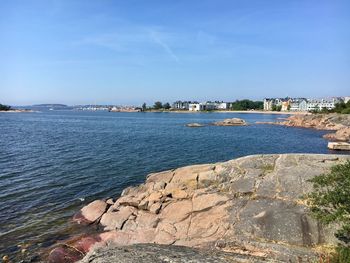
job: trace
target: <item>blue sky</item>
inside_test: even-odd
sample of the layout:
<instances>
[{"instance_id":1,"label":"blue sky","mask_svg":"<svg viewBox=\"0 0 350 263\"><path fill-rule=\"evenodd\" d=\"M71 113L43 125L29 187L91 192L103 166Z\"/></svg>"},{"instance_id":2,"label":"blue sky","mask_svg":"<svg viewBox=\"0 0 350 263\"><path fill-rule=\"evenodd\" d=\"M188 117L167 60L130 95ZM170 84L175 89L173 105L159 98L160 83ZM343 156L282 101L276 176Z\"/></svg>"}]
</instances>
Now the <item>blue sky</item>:
<instances>
[{"instance_id":1,"label":"blue sky","mask_svg":"<svg viewBox=\"0 0 350 263\"><path fill-rule=\"evenodd\" d=\"M250 0L175 0L134 0L121 1L113 0L86 1L82 0L1 0L0 8L0 103L15 105L42 103L86 104L90 103L113 104L139 104L145 101L151 103L158 100L171 102L178 99L203 100L232 100L245 98L258 99L265 97L314 97L350 95L350 1L325 0Z\"/></svg>"}]
</instances>

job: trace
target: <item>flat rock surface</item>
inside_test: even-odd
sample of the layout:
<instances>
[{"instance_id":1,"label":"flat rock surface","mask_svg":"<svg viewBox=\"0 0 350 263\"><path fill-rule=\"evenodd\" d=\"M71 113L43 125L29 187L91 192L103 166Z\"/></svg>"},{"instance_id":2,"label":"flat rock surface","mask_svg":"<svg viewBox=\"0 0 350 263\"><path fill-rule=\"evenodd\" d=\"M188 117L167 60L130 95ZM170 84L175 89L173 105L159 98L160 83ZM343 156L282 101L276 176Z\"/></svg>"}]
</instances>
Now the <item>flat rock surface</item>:
<instances>
[{"instance_id":1,"label":"flat rock surface","mask_svg":"<svg viewBox=\"0 0 350 263\"><path fill-rule=\"evenodd\" d=\"M350 151L350 143L342 142L329 142L328 144L328 148L332 150L341 150Z\"/></svg>"},{"instance_id":2,"label":"flat rock surface","mask_svg":"<svg viewBox=\"0 0 350 263\"><path fill-rule=\"evenodd\" d=\"M151 244L136 244L138 245L120 247L120 246L111 245L97 249L91 253L90 253L79 263L133 263L137 262L150 263L163 263L167 262L176 263L227 263L242 262L242 260L246 260L247 256L241 255L233 255L232 253L228 253L217 251L201 250L187 247L177 246L171 246ZM257 258L255 259L251 258L251 262L267 262Z\"/></svg>"},{"instance_id":3,"label":"flat rock surface","mask_svg":"<svg viewBox=\"0 0 350 263\"><path fill-rule=\"evenodd\" d=\"M314 260L318 255L317 248L327 244L335 244L334 231L333 227L324 227L309 215L309 211L302 197L312 190L312 186L307 180L330 170L332 166L346 161L350 156L340 155L293 154L255 155L220 163L189 166L149 175L145 183L135 187L130 187L124 190L121 197L113 203L97 222L105 231L96 238L98 245L104 245L110 243L121 246L143 243L151 243L192 247L204 249L215 249L232 253L232 255L246 255L263 260L276 260L284 262L299 262L300 258L304 260ZM238 257L241 262L252 262Z\"/></svg>"}]
</instances>

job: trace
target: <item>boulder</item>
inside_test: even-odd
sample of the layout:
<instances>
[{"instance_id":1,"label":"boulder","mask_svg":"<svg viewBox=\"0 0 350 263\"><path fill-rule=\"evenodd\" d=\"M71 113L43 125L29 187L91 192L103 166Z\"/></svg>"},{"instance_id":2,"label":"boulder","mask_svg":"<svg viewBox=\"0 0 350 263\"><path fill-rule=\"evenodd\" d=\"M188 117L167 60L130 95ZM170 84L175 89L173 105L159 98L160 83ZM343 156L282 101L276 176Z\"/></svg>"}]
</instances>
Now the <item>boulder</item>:
<instances>
[{"instance_id":1,"label":"boulder","mask_svg":"<svg viewBox=\"0 0 350 263\"><path fill-rule=\"evenodd\" d=\"M51 263L71 263L75 262L79 260L84 256L83 252L82 252L78 250L73 247L63 244L62 244L51 251L48 257L48 262Z\"/></svg>"},{"instance_id":2,"label":"boulder","mask_svg":"<svg viewBox=\"0 0 350 263\"><path fill-rule=\"evenodd\" d=\"M105 227L105 230L108 230L121 229L124 223L126 222L136 209L134 207L128 206L122 206L119 211L113 212L108 212L103 215L100 221L100 224Z\"/></svg>"},{"instance_id":3,"label":"boulder","mask_svg":"<svg viewBox=\"0 0 350 263\"><path fill-rule=\"evenodd\" d=\"M79 223L85 223L83 222L92 223L96 221L106 212L107 206L108 206L106 202L102 200L96 200L85 206L77 213L73 219L75 221Z\"/></svg>"}]
</instances>

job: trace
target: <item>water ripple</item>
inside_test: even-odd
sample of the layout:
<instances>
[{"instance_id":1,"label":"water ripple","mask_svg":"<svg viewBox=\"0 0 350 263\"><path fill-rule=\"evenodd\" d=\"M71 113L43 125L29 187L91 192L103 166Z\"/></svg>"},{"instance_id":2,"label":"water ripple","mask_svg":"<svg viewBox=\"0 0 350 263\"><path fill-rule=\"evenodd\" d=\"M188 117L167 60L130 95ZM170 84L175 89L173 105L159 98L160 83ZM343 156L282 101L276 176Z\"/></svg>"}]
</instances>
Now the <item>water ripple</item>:
<instances>
[{"instance_id":1,"label":"water ripple","mask_svg":"<svg viewBox=\"0 0 350 263\"><path fill-rule=\"evenodd\" d=\"M230 117L243 118L251 123L258 121L272 121L281 115L233 114L180 114L84 112L57 112L51 112L20 114L0 114L0 204L0 254L19 252L18 243L31 243L31 251L50 245L56 240L67 236L77 230L77 226L71 224L69 218L85 204L97 198L115 197L127 186L142 183L148 173L170 169L190 164L223 161L248 154L298 152L328 153L326 142L321 136L326 132L303 129L263 125L252 125L244 127L216 127L210 126L199 129L192 129L185 127L185 123L196 122L208 123Z\"/></svg>"}]
</instances>

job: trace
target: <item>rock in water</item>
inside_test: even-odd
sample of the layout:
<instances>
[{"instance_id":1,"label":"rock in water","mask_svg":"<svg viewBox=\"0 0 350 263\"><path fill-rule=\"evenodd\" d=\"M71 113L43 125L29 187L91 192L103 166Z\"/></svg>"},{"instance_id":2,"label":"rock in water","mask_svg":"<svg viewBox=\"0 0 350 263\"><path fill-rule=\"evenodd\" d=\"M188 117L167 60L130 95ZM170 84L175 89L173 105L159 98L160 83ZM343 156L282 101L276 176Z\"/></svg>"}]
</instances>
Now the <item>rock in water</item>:
<instances>
[{"instance_id":1,"label":"rock in water","mask_svg":"<svg viewBox=\"0 0 350 263\"><path fill-rule=\"evenodd\" d=\"M204 125L199 123L190 123L185 125L188 127L191 127L195 128L200 127L204 127Z\"/></svg>"},{"instance_id":2,"label":"rock in water","mask_svg":"<svg viewBox=\"0 0 350 263\"><path fill-rule=\"evenodd\" d=\"M226 119L222 121L212 123L216 126L244 126L248 124L242 119L236 118L232 118L230 119Z\"/></svg>"}]
</instances>

